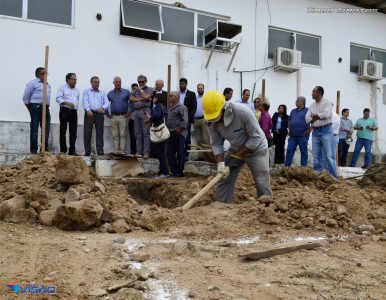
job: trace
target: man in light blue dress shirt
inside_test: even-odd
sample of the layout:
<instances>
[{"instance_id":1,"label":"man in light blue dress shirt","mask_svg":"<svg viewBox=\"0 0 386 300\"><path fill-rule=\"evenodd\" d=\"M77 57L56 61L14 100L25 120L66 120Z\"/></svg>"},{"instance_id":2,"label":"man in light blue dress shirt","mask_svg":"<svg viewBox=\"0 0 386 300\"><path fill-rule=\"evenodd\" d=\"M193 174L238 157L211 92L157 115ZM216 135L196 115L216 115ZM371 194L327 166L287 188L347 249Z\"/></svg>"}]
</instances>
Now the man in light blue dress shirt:
<instances>
[{"instance_id":1,"label":"man in light blue dress shirt","mask_svg":"<svg viewBox=\"0 0 386 300\"><path fill-rule=\"evenodd\" d=\"M242 93L242 98L236 102L246 105L250 108L253 113L255 113L254 105L253 102L249 101L250 95L250 90L248 89L244 89Z\"/></svg>"},{"instance_id":2,"label":"man in light blue dress shirt","mask_svg":"<svg viewBox=\"0 0 386 300\"><path fill-rule=\"evenodd\" d=\"M38 148L38 130L42 125L42 111L43 93L44 79L45 69L39 66L35 71L36 78L27 83L23 96L23 101L27 108L30 114L31 119L30 126L30 150L31 154L37 154ZM50 128L50 114L49 107L50 103L51 87L47 82L46 110L46 122L45 145L46 151L48 151L48 143Z\"/></svg>"},{"instance_id":3,"label":"man in light blue dress shirt","mask_svg":"<svg viewBox=\"0 0 386 300\"><path fill-rule=\"evenodd\" d=\"M77 155L75 151L75 145L77 136L78 116L77 112L79 101L80 92L76 87L77 79L75 73L68 73L66 76L66 84L60 87L57 92L56 100L60 106L59 118L60 122L60 152L65 153L67 152L66 134L67 128L67 123L69 128L69 139L70 145L68 155Z\"/></svg>"},{"instance_id":4,"label":"man in light blue dress shirt","mask_svg":"<svg viewBox=\"0 0 386 300\"><path fill-rule=\"evenodd\" d=\"M91 88L84 90L83 95L83 107L85 111L84 122L84 140L85 156L91 156L91 146L92 130L95 123L96 137L96 150L98 155L104 155L104 151L103 148L104 144L103 137L104 123L104 119L105 111L107 111L109 106L109 102L106 93L103 91L99 90L99 86L100 82L99 77L93 76L90 80L91 84Z\"/></svg>"}]
</instances>

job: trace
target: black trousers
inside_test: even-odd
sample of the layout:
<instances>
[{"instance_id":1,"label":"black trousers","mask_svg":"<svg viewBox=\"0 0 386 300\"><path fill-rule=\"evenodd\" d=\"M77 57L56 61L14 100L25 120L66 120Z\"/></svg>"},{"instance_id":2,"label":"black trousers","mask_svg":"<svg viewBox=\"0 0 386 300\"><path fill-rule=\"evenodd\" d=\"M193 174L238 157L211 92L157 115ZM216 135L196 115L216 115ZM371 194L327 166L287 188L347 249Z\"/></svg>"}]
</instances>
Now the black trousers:
<instances>
[{"instance_id":1,"label":"black trousers","mask_svg":"<svg viewBox=\"0 0 386 300\"><path fill-rule=\"evenodd\" d=\"M65 107L60 107L59 117L60 123L60 151L66 154L67 150L66 136L67 128L69 126L69 154L75 154L75 146L77 135L78 117L76 109L72 109Z\"/></svg>"},{"instance_id":2,"label":"black trousers","mask_svg":"<svg viewBox=\"0 0 386 300\"><path fill-rule=\"evenodd\" d=\"M285 158L285 154L284 149L285 147L286 135L281 135L274 133L273 136L273 140L275 147L275 151L274 164L284 164Z\"/></svg>"},{"instance_id":3,"label":"black trousers","mask_svg":"<svg viewBox=\"0 0 386 300\"><path fill-rule=\"evenodd\" d=\"M185 139L183 135L175 133L171 133L171 134L168 145L167 151L167 155L169 166L171 171L174 176L181 177L184 175L183 173L185 162Z\"/></svg>"},{"instance_id":4,"label":"black trousers","mask_svg":"<svg viewBox=\"0 0 386 300\"><path fill-rule=\"evenodd\" d=\"M42 108L43 110L42 104L38 104L32 103L33 104L28 104L27 107L29 111L31 119L30 126L30 151L32 154L36 154L38 150L38 136L39 126L42 127ZM45 147L45 151L48 151L48 144L50 129L50 119L51 121L49 107L50 106L46 105L46 120Z\"/></svg>"},{"instance_id":5,"label":"black trousers","mask_svg":"<svg viewBox=\"0 0 386 300\"><path fill-rule=\"evenodd\" d=\"M167 161L166 156L166 142L162 142L160 143L153 143L151 144L151 148L156 159L157 158L159 161L159 175L169 175L169 170Z\"/></svg>"},{"instance_id":6,"label":"black trousers","mask_svg":"<svg viewBox=\"0 0 386 300\"><path fill-rule=\"evenodd\" d=\"M104 153L103 147L104 145L103 137L104 123L104 114L102 114L94 112L92 117L89 117L85 111L84 122L84 141L85 155L88 156L91 154L91 145L92 133L94 125L95 123L96 139L96 150L98 155L103 155Z\"/></svg>"},{"instance_id":7,"label":"black trousers","mask_svg":"<svg viewBox=\"0 0 386 300\"><path fill-rule=\"evenodd\" d=\"M131 154L136 154L136 141L134 127L134 120L130 118L129 121L129 127L130 145L130 150Z\"/></svg>"}]
</instances>

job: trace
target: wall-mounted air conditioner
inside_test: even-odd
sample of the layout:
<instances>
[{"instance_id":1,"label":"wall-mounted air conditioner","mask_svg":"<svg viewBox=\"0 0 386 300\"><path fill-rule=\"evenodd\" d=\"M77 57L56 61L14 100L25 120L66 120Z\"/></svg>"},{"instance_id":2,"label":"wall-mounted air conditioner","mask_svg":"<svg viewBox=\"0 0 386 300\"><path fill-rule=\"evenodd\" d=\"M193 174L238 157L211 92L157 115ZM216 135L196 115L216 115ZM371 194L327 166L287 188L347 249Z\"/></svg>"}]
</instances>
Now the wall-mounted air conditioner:
<instances>
[{"instance_id":1,"label":"wall-mounted air conditioner","mask_svg":"<svg viewBox=\"0 0 386 300\"><path fill-rule=\"evenodd\" d=\"M381 63L368 60L364 60L359 62L358 75L358 80L365 80L374 81L381 80L382 78L382 70L383 64Z\"/></svg>"},{"instance_id":2,"label":"wall-mounted air conditioner","mask_svg":"<svg viewBox=\"0 0 386 300\"><path fill-rule=\"evenodd\" d=\"M274 50L273 61L274 59L274 71L281 71L294 72L300 69L301 67L301 51L297 51L297 50L279 47Z\"/></svg>"}]
</instances>

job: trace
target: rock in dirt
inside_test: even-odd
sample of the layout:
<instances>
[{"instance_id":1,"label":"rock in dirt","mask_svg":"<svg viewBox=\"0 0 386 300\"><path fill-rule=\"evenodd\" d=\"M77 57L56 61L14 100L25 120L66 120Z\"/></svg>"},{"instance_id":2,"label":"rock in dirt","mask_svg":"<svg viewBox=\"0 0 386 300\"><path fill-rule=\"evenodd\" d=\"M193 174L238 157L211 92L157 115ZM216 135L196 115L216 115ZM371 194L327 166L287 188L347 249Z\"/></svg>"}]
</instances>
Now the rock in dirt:
<instances>
[{"instance_id":1,"label":"rock in dirt","mask_svg":"<svg viewBox=\"0 0 386 300\"><path fill-rule=\"evenodd\" d=\"M259 197L258 200L259 202L268 204L272 202L273 202L273 198L270 196L267 195L263 195Z\"/></svg>"},{"instance_id":2,"label":"rock in dirt","mask_svg":"<svg viewBox=\"0 0 386 300\"><path fill-rule=\"evenodd\" d=\"M58 158L58 162L56 168L56 182L65 185L69 185L80 184L85 183L89 181L89 176L90 172L88 167L86 163L84 162L82 158L78 157L70 156L63 156L59 155Z\"/></svg>"},{"instance_id":3,"label":"rock in dirt","mask_svg":"<svg viewBox=\"0 0 386 300\"><path fill-rule=\"evenodd\" d=\"M373 219L371 220L370 220L372 224L375 228L375 229L379 229L385 231L386 231L386 219Z\"/></svg>"},{"instance_id":4,"label":"rock in dirt","mask_svg":"<svg viewBox=\"0 0 386 300\"><path fill-rule=\"evenodd\" d=\"M22 196L18 196L5 201L0 204L0 219L3 219L8 222L20 224L23 223L32 223L30 224L36 223L37 218L37 214L34 209L30 208L31 209L26 209L26 199Z\"/></svg>"},{"instance_id":5,"label":"rock in dirt","mask_svg":"<svg viewBox=\"0 0 386 300\"><path fill-rule=\"evenodd\" d=\"M311 217L306 217L302 219L301 218L301 223L305 226L310 227L308 226L313 226L314 224L314 219Z\"/></svg>"},{"instance_id":6,"label":"rock in dirt","mask_svg":"<svg viewBox=\"0 0 386 300\"><path fill-rule=\"evenodd\" d=\"M375 231L375 227L373 225L363 224L359 226L358 225L357 232L360 234L364 233L362 232L367 232L374 233Z\"/></svg>"},{"instance_id":7,"label":"rock in dirt","mask_svg":"<svg viewBox=\"0 0 386 300\"><path fill-rule=\"evenodd\" d=\"M94 183L93 190L95 192L100 192L101 194L105 194L106 190L105 186L101 183L99 181L95 181Z\"/></svg>"},{"instance_id":8,"label":"rock in dirt","mask_svg":"<svg viewBox=\"0 0 386 300\"><path fill-rule=\"evenodd\" d=\"M143 300L145 299L142 293L139 291L133 288L122 288L116 293L114 298L112 299L119 300Z\"/></svg>"},{"instance_id":9,"label":"rock in dirt","mask_svg":"<svg viewBox=\"0 0 386 300\"><path fill-rule=\"evenodd\" d=\"M146 253L136 253L131 256L131 260L139 262L144 262L146 261L150 258L150 254Z\"/></svg>"},{"instance_id":10,"label":"rock in dirt","mask_svg":"<svg viewBox=\"0 0 386 300\"><path fill-rule=\"evenodd\" d=\"M288 200L283 198L284 199L279 199L274 202L274 203L277 207L279 210L283 212L288 211L289 207L288 206Z\"/></svg>"},{"instance_id":11,"label":"rock in dirt","mask_svg":"<svg viewBox=\"0 0 386 300\"><path fill-rule=\"evenodd\" d=\"M333 219L326 219L326 225L330 227L336 227L337 225L337 221Z\"/></svg>"},{"instance_id":12,"label":"rock in dirt","mask_svg":"<svg viewBox=\"0 0 386 300\"><path fill-rule=\"evenodd\" d=\"M111 224L110 228L108 230L109 233L125 233L131 231L131 229L129 225L128 225L124 219L119 219L112 223Z\"/></svg>"},{"instance_id":13,"label":"rock in dirt","mask_svg":"<svg viewBox=\"0 0 386 300\"><path fill-rule=\"evenodd\" d=\"M341 205L337 205L336 211L337 211L338 216L343 215L347 213L347 210L345 206Z\"/></svg>"},{"instance_id":14,"label":"rock in dirt","mask_svg":"<svg viewBox=\"0 0 386 300\"><path fill-rule=\"evenodd\" d=\"M50 210L45 210L41 212L40 212L39 216L39 220L40 224L47 226L51 226L52 224L52 222L56 212L56 209L48 209Z\"/></svg>"},{"instance_id":15,"label":"rock in dirt","mask_svg":"<svg viewBox=\"0 0 386 300\"><path fill-rule=\"evenodd\" d=\"M53 199L49 201L48 204L50 209L52 209L56 210L56 208L63 205L63 202L61 200L57 199Z\"/></svg>"},{"instance_id":16,"label":"rock in dirt","mask_svg":"<svg viewBox=\"0 0 386 300\"><path fill-rule=\"evenodd\" d=\"M76 190L73 188L69 188L65 195L65 202L66 204L70 202L75 202L80 200L80 193Z\"/></svg>"},{"instance_id":17,"label":"rock in dirt","mask_svg":"<svg viewBox=\"0 0 386 300\"><path fill-rule=\"evenodd\" d=\"M270 207L267 207L261 212L260 217L261 222L265 224L277 224L279 223L279 219L277 215L274 210Z\"/></svg>"},{"instance_id":18,"label":"rock in dirt","mask_svg":"<svg viewBox=\"0 0 386 300\"><path fill-rule=\"evenodd\" d=\"M103 289L97 288L98 289L94 289L89 292L89 296L100 297L107 295L107 291Z\"/></svg>"},{"instance_id":19,"label":"rock in dirt","mask_svg":"<svg viewBox=\"0 0 386 300\"><path fill-rule=\"evenodd\" d=\"M44 205L48 203L48 194L46 190L44 189L31 189L33 190L29 193L29 198L28 196L27 201L28 203L37 202L42 205Z\"/></svg>"},{"instance_id":20,"label":"rock in dirt","mask_svg":"<svg viewBox=\"0 0 386 300\"><path fill-rule=\"evenodd\" d=\"M87 199L75 202L71 202L65 205L58 207L53 220L53 224L59 228L65 230L85 230L89 229L95 225L99 220L101 216L103 209L101 205L95 200Z\"/></svg>"}]
</instances>

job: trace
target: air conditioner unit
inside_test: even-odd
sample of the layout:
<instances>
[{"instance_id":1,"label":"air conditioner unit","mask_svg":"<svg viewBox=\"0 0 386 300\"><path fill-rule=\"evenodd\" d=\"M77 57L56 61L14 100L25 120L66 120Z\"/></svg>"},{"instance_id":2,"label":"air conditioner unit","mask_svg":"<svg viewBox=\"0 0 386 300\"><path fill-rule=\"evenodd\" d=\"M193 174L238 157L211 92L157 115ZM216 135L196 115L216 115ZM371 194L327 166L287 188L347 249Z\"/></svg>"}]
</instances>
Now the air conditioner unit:
<instances>
[{"instance_id":1,"label":"air conditioner unit","mask_svg":"<svg viewBox=\"0 0 386 300\"><path fill-rule=\"evenodd\" d=\"M300 69L301 67L301 51L297 51L297 50L279 47L274 50L273 61L274 59L274 71L281 71L294 72Z\"/></svg>"},{"instance_id":2,"label":"air conditioner unit","mask_svg":"<svg viewBox=\"0 0 386 300\"><path fill-rule=\"evenodd\" d=\"M358 75L358 80L365 80L374 81L381 80L382 78L382 70L383 64L381 63L376 62L368 60L364 60L359 62Z\"/></svg>"}]
</instances>

